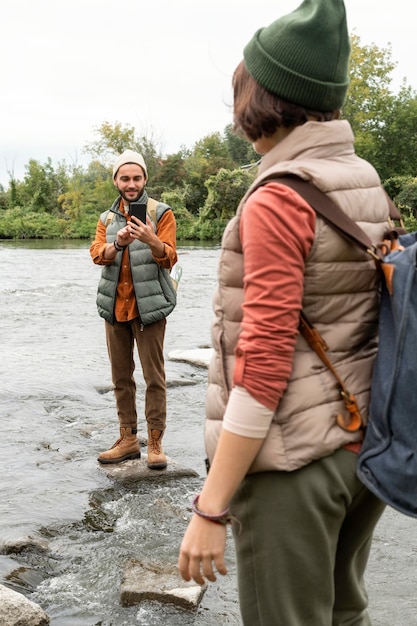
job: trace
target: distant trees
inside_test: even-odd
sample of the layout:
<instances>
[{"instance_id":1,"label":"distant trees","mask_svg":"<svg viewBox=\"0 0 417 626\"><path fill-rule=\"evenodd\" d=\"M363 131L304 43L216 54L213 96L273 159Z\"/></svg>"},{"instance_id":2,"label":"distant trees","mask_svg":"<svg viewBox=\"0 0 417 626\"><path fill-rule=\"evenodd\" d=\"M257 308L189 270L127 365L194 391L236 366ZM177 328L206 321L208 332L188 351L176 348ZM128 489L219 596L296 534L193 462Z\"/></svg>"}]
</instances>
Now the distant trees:
<instances>
[{"instance_id":1,"label":"distant trees","mask_svg":"<svg viewBox=\"0 0 417 626\"><path fill-rule=\"evenodd\" d=\"M111 167L115 157L128 147L143 154L149 173L148 193L152 196L168 203L173 209L177 218L179 239L219 239L227 222L235 212L240 200L255 174L256 168L241 168L256 163L259 158L250 144L233 132L232 125L228 125L222 133L214 132L197 141L192 148L182 147L178 152L166 156L162 154L161 143L152 131L138 134L133 126L105 121L95 129L96 139L84 147L92 159L87 167L69 165L63 161L54 166L49 158L44 164L32 159L26 165L24 178L21 182L11 175L8 189L0 188L0 237L93 238L99 214L109 207L115 196ZM356 152L375 166L387 190L403 214L409 228L417 229L417 93L404 81L396 95L391 91L392 73L396 65L392 60L391 47L363 46L358 36L353 34L350 69L350 86L342 114L350 123L354 132Z\"/></svg>"},{"instance_id":2,"label":"distant trees","mask_svg":"<svg viewBox=\"0 0 417 626\"><path fill-rule=\"evenodd\" d=\"M382 180L395 176L417 176L417 93L403 81L399 93L395 94L391 91L392 73L396 66L391 58L392 54L391 47L379 48L375 45L361 46L359 37L353 34L350 67L350 84L346 101L343 110L343 115L351 124L355 137L355 146L357 153L375 166Z\"/></svg>"}]
</instances>

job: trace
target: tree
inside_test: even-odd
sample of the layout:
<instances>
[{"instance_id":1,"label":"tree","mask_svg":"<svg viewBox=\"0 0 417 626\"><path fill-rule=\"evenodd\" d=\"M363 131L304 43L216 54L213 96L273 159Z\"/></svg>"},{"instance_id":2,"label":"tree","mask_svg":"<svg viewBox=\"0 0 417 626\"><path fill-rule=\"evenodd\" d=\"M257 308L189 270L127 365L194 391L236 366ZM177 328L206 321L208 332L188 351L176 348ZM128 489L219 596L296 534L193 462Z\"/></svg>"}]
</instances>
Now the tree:
<instances>
[{"instance_id":1,"label":"tree","mask_svg":"<svg viewBox=\"0 0 417 626\"><path fill-rule=\"evenodd\" d=\"M206 136L202 139L196 142L193 149L184 163L186 175L186 207L191 213L196 214L203 206L208 193L204 182L211 176L216 174L221 168L230 169L234 169L234 162L228 151L226 143L219 132L216 132Z\"/></svg>"},{"instance_id":2,"label":"tree","mask_svg":"<svg viewBox=\"0 0 417 626\"><path fill-rule=\"evenodd\" d=\"M113 125L106 120L99 126L94 129L94 133L100 137L97 140L89 143L84 147L83 151L98 159L107 162L116 155L121 153L126 149L131 148L135 143L135 128L127 124L123 127L121 123L117 122Z\"/></svg>"},{"instance_id":3,"label":"tree","mask_svg":"<svg viewBox=\"0 0 417 626\"><path fill-rule=\"evenodd\" d=\"M228 222L235 214L240 201L255 178L255 173L249 170L240 169L230 170L222 168L216 174L210 177L206 182L206 186L208 190L208 195L203 209L201 214L202 218L210 220L222 220Z\"/></svg>"},{"instance_id":4,"label":"tree","mask_svg":"<svg viewBox=\"0 0 417 626\"><path fill-rule=\"evenodd\" d=\"M143 157L147 167L149 180L152 180L152 178L158 168L161 158L161 152L160 143L155 137L152 130L137 137L135 128L130 125L123 125L119 121L112 125L107 120L93 130L100 137L95 141L91 142L84 147L84 152L91 154L95 158L101 160L104 164L110 168L113 160L126 149L130 149L139 152Z\"/></svg>"},{"instance_id":5,"label":"tree","mask_svg":"<svg viewBox=\"0 0 417 626\"><path fill-rule=\"evenodd\" d=\"M390 44L387 48L379 48L374 44L362 47L358 36L353 35L349 74L350 82L342 114L350 123L355 136L355 147L358 155L369 161L374 165L382 179L415 173L417 162L417 109L416 92L406 85L404 81L398 96L391 91L392 73L397 64L391 60L392 53Z\"/></svg>"},{"instance_id":6,"label":"tree","mask_svg":"<svg viewBox=\"0 0 417 626\"><path fill-rule=\"evenodd\" d=\"M415 176L417 172L417 101L416 92L404 83L398 95L392 98L390 110L386 115L385 124L376 143L374 163L382 179L398 176Z\"/></svg>"},{"instance_id":7,"label":"tree","mask_svg":"<svg viewBox=\"0 0 417 626\"><path fill-rule=\"evenodd\" d=\"M16 199L21 206L36 212L43 212L58 216L61 210L58 199L66 190L68 183L68 179L67 168L64 162L60 163L55 170L49 157L46 163L42 164L38 161L31 159L25 169L26 171L23 182L17 183L13 186Z\"/></svg>"},{"instance_id":8,"label":"tree","mask_svg":"<svg viewBox=\"0 0 417 626\"><path fill-rule=\"evenodd\" d=\"M249 165L257 162L260 157L253 148L251 143L238 135L233 130L232 124L230 124L225 127L224 132L225 143L229 154L234 162L235 167Z\"/></svg>"},{"instance_id":9,"label":"tree","mask_svg":"<svg viewBox=\"0 0 417 626\"><path fill-rule=\"evenodd\" d=\"M180 151L174 154L169 155L164 159L160 161L159 166L154 176L150 181L148 188L152 195L157 198L160 198L162 194L168 191L177 189L184 189L185 185L185 179L186 175L185 164L186 155L185 151Z\"/></svg>"}]
</instances>

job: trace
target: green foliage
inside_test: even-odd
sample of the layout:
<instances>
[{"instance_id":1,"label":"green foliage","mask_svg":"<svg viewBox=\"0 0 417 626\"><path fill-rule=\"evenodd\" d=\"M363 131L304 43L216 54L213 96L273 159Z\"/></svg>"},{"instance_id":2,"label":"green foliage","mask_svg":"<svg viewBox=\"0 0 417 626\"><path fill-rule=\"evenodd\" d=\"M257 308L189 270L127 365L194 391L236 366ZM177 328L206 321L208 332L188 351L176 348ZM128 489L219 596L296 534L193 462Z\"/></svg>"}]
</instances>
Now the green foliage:
<instances>
[{"instance_id":1,"label":"green foliage","mask_svg":"<svg viewBox=\"0 0 417 626\"><path fill-rule=\"evenodd\" d=\"M116 155L122 153L126 148L134 149L135 141L135 128L127 124L123 127L121 123L117 122L112 125L109 121L104 121L100 126L95 128L94 133L99 136L98 140L88 143L83 150L97 159L101 158L107 161Z\"/></svg>"},{"instance_id":2,"label":"green foliage","mask_svg":"<svg viewBox=\"0 0 417 626\"><path fill-rule=\"evenodd\" d=\"M195 224L190 234L189 239L193 240L210 241L219 241L223 234L225 228L229 220L217 220L212 222L199 220L198 224Z\"/></svg>"},{"instance_id":3,"label":"green foliage","mask_svg":"<svg viewBox=\"0 0 417 626\"><path fill-rule=\"evenodd\" d=\"M375 44L362 46L359 37L353 33L351 40L351 51L349 71L350 82L345 103L343 107L343 114L349 121L356 137L365 131L378 130L389 107L387 100L391 95L390 86L392 80L391 75L396 66L391 59L392 50L390 45L386 48L378 48Z\"/></svg>"},{"instance_id":4,"label":"green foliage","mask_svg":"<svg viewBox=\"0 0 417 626\"><path fill-rule=\"evenodd\" d=\"M233 169L236 165L229 153L227 146L220 133L214 133L205 137L196 143L193 149L184 163L186 180L186 194L185 199L187 209L193 214L198 214L200 209L204 204L208 192L205 184L209 177L216 174L221 168Z\"/></svg>"},{"instance_id":5,"label":"green foliage","mask_svg":"<svg viewBox=\"0 0 417 626\"><path fill-rule=\"evenodd\" d=\"M404 224L405 227L407 231L411 233L412 232L417 231L417 217L412 213L405 211L401 211L402 216Z\"/></svg>"},{"instance_id":6,"label":"green foliage","mask_svg":"<svg viewBox=\"0 0 417 626\"><path fill-rule=\"evenodd\" d=\"M230 170L222 168L217 173L206 181L206 186L208 190L207 198L192 232L195 239L206 240L219 240L223 233L224 229L228 222L235 214L240 201L250 184L254 178L254 172L240 169Z\"/></svg>"},{"instance_id":7,"label":"green foliage","mask_svg":"<svg viewBox=\"0 0 417 626\"><path fill-rule=\"evenodd\" d=\"M226 146L229 154L236 166L244 166L255 163L259 160L259 156L253 148L251 143L241 137L233 132L232 124L230 124L225 127L224 134Z\"/></svg>"},{"instance_id":8,"label":"green foliage","mask_svg":"<svg viewBox=\"0 0 417 626\"><path fill-rule=\"evenodd\" d=\"M6 210L0 214L0 238L29 239L58 239L70 237L70 232L67 221L47 214L31 211L27 211L19 206L14 208Z\"/></svg>"},{"instance_id":9,"label":"green foliage","mask_svg":"<svg viewBox=\"0 0 417 626\"><path fill-rule=\"evenodd\" d=\"M394 201L400 192L403 187L407 185L412 179L412 177L406 176L395 176L388 178L384 181L383 186L385 190L388 194Z\"/></svg>"},{"instance_id":10,"label":"green foliage","mask_svg":"<svg viewBox=\"0 0 417 626\"><path fill-rule=\"evenodd\" d=\"M172 209L176 219L177 225L177 239L187 240L189 239L193 239L192 234L195 220L189 211L185 207L185 192L179 188L172 191L167 191L162 194L161 201L169 205Z\"/></svg>"},{"instance_id":11,"label":"green foliage","mask_svg":"<svg viewBox=\"0 0 417 626\"><path fill-rule=\"evenodd\" d=\"M87 213L75 221L71 221L69 225L67 237L74 239L87 239L92 240L94 237L97 225L98 220L98 216L95 214Z\"/></svg>"},{"instance_id":12,"label":"green foliage","mask_svg":"<svg viewBox=\"0 0 417 626\"><path fill-rule=\"evenodd\" d=\"M414 178L406 183L396 197L395 200L398 208L402 214L412 216L417 219L417 178Z\"/></svg>"},{"instance_id":13,"label":"green foliage","mask_svg":"<svg viewBox=\"0 0 417 626\"><path fill-rule=\"evenodd\" d=\"M201 215L201 220L229 220L235 213L241 199L254 179L254 173L250 170L228 170L223 168L218 171L216 175L210 177L206 182L206 186L208 190L208 195L203 209Z\"/></svg>"},{"instance_id":14,"label":"green foliage","mask_svg":"<svg viewBox=\"0 0 417 626\"><path fill-rule=\"evenodd\" d=\"M119 121L112 125L107 120L98 127L93 130L99 137L96 141L91 142L84 147L84 151L92 155L93 157L103 159L106 164L110 167L118 154L120 154L127 149L131 149L142 154L147 166L148 174L148 178L152 179L157 169L161 158L159 142L155 138L152 133L146 133L140 136L136 135L135 128L129 125L122 125Z\"/></svg>"},{"instance_id":15,"label":"green foliage","mask_svg":"<svg viewBox=\"0 0 417 626\"><path fill-rule=\"evenodd\" d=\"M406 229L410 232L417 231L417 178L406 176L397 176L386 180L383 185L387 193L392 199L400 212Z\"/></svg>"},{"instance_id":16,"label":"green foliage","mask_svg":"<svg viewBox=\"0 0 417 626\"><path fill-rule=\"evenodd\" d=\"M68 182L68 175L65 163L58 164L57 168L54 168L50 158L44 165L35 160L31 159L26 167L26 172L23 182L12 181L10 200L12 206L25 206L30 210L36 212L43 212L59 216L60 212L60 208L58 197L65 192Z\"/></svg>"},{"instance_id":17,"label":"green foliage","mask_svg":"<svg viewBox=\"0 0 417 626\"><path fill-rule=\"evenodd\" d=\"M392 72L396 65L391 58L391 45L386 48L379 48L374 44L370 46L361 46L359 36L352 35L352 51L350 61L350 83L342 114L350 123L355 136L355 148L358 155L372 163L377 170L382 180L396 176L414 175L417 170L417 103L416 92L404 82L397 96L391 92Z\"/></svg>"},{"instance_id":18,"label":"green foliage","mask_svg":"<svg viewBox=\"0 0 417 626\"><path fill-rule=\"evenodd\" d=\"M153 177L149 182L148 187L148 192L154 199L161 199L163 194L168 190L172 190L183 187L186 174L184 164L186 156L184 152L182 151L169 156L165 159L161 159L158 164L156 171Z\"/></svg>"},{"instance_id":19,"label":"green foliage","mask_svg":"<svg viewBox=\"0 0 417 626\"><path fill-rule=\"evenodd\" d=\"M409 87L403 85L398 95L390 99L390 110L387 112L383 129L375 141L375 164L382 179L394 176L415 176L417 171L417 99L416 92Z\"/></svg>"},{"instance_id":20,"label":"green foliage","mask_svg":"<svg viewBox=\"0 0 417 626\"><path fill-rule=\"evenodd\" d=\"M149 175L147 188L149 195L172 206L177 220L178 239L218 240L256 172L256 168L245 169L259 160L251 144L234 133L230 123L222 133L216 132L202 138L190 149L183 148L174 154L163 157L159 143L152 133L137 134L133 126L105 121L95 129L97 139L86 146L85 151L93 157L87 168L70 167L63 162L54 167L50 159L43 163L31 159L25 169L24 179L20 182L12 176L7 190L0 187L0 237L56 237L93 238L99 214L111 206L116 196L112 175L112 163L117 154L128 148L141 152L146 160ZM375 166L387 191L400 209L409 230L414 230L417 217L416 185L417 163L417 94L404 81L397 95L391 92L392 72L396 65L391 58L391 47L362 46L359 37L353 35L350 68L350 86L342 113L354 130L356 152Z\"/></svg>"}]
</instances>

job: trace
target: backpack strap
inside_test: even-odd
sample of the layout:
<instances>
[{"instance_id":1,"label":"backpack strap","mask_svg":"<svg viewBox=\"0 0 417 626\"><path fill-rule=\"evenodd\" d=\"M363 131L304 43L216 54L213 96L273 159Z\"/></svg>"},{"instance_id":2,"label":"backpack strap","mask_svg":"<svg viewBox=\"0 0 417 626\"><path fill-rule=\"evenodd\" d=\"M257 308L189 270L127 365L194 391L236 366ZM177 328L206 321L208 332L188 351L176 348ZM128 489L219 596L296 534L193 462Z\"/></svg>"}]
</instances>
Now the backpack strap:
<instances>
[{"instance_id":1,"label":"backpack strap","mask_svg":"<svg viewBox=\"0 0 417 626\"><path fill-rule=\"evenodd\" d=\"M281 183L293 189L311 205L319 216L332 226L339 234L349 241L354 243L370 255L376 260L382 260L382 255L378 254L373 243L366 233L328 196L318 188L311 183L302 179L296 175L282 176L273 175L259 182L261 186L272 181ZM391 199L388 194L384 191L389 209L389 224L392 230L398 235L406 232L400 213ZM399 222L400 226L395 226L395 222Z\"/></svg>"},{"instance_id":2,"label":"backpack strap","mask_svg":"<svg viewBox=\"0 0 417 626\"><path fill-rule=\"evenodd\" d=\"M293 189L311 205L318 215L328 223L342 236L349 241L354 243L379 262L383 259L383 254L381 250L377 250L369 237L347 214L322 191L312 184L296 176L281 176L274 175L262 180L255 188L272 181L279 182ZM338 382L341 396L347 410L347 416L338 415L336 419L339 426L344 429L353 432L362 428L364 424L355 396L349 392L327 355L328 346L319 332L309 321L301 310L299 328L306 341L332 373ZM395 232L397 237L405 231L400 214L387 193L386 195L392 229L391 233ZM394 228L395 221L400 221L400 227Z\"/></svg>"},{"instance_id":3,"label":"backpack strap","mask_svg":"<svg viewBox=\"0 0 417 626\"><path fill-rule=\"evenodd\" d=\"M106 217L104 222L103 222L105 227L107 228L107 226L111 224L115 217L115 213L113 211L109 210L107 213Z\"/></svg>"},{"instance_id":4,"label":"backpack strap","mask_svg":"<svg viewBox=\"0 0 417 626\"><path fill-rule=\"evenodd\" d=\"M374 247L371 240L363 230L340 209L326 194L310 183L294 176L276 177L264 179L261 184L265 184L272 180L286 185L293 189L310 204L317 214L333 227L339 234L349 241L354 243L367 252L375 256ZM336 418L337 423L342 429L352 432L360 430L364 425L355 396L349 391L331 361L327 356L328 346L318 330L310 322L302 310L300 314L299 330L308 344L316 353L323 363L332 373L338 383L340 394L347 410L347 415L338 414Z\"/></svg>"},{"instance_id":5,"label":"backpack strap","mask_svg":"<svg viewBox=\"0 0 417 626\"><path fill-rule=\"evenodd\" d=\"M148 198L147 203L147 211L155 225L157 225L157 221L156 210L159 203L155 200L152 198Z\"/></svg>"},{"instance_id":6,"label":"backpack strap","mask_svg":"<svg viewBox=\"0 0 417 626\"><path fill-rule=\"evenodd\" d=\"M346 239L354 243L364 250L369 253L373 248L373 243L365 232L335 203L322 191L312 184L298 177L292 176L286 176L276 180L293 189L311 205L319 216L332 226L336 231Z\"/></svg>"},{"instance_id":7,"label":"backpack strap","mask_svg":"<svg viewBox=\"0 0 417 626\"><path fill-rule=\"evenodd\" d=\"M347 416L339 414L335 417L338 425L345 430L352 432L359 430L363 425L363 421L354 395L348 391L345 384L330 360L326 354L328 347L325 341L319 332L308 320L303 311L300 314L299 329L306 341L332 373L338 382L340 393L348 413Z\"/></svg>"}]
</instances>

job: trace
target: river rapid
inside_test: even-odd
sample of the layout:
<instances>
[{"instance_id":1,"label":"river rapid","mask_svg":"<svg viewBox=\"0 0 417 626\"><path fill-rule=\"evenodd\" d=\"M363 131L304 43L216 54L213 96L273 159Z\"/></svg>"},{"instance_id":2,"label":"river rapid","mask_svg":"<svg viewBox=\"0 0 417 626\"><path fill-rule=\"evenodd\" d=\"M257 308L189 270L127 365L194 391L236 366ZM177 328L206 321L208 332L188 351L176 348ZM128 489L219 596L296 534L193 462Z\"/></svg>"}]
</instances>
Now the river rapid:
<instances>
[{"instance_id":1,"label":"river rapid","mask_svg":"<svg viewBox=\"0 0 417 626\"><path fill-rule=\"evenodd\" d=\"M175 564L181 539L190 516L190 499L201 487L205 475L203 435L204 408L207 368L169 359L169 352L209 347L212 304L219 253L219 246L179 245L179 261L184 270L178 292L178 305L168 319L165 347L168 388L168 416L163 448L171 459L195 471L197 476L140 485L130 490L112 482L96 461L97 454L111 445L117 437L118 429L102 320L98 317L95 301L100 269L91 263L87 242L25 242L1 241L0 246L0 375L0 468L0 582L20 592L41 605L50 617L52 626L240 625L232 539L229 534L227 553L229 574L209 586L196 612L151 602L128 608L120 607L120 585L122 566L130 558ZM374 626L400 626L417 623L414 594L417 576L417 522L389 509L378 526L367 578ZM139 435L146 436L143 414L143 384L139 363L136 372L138 392ZM48 549L8 554L4 546L30 540Z\"/></svg>"}]
</instances>

